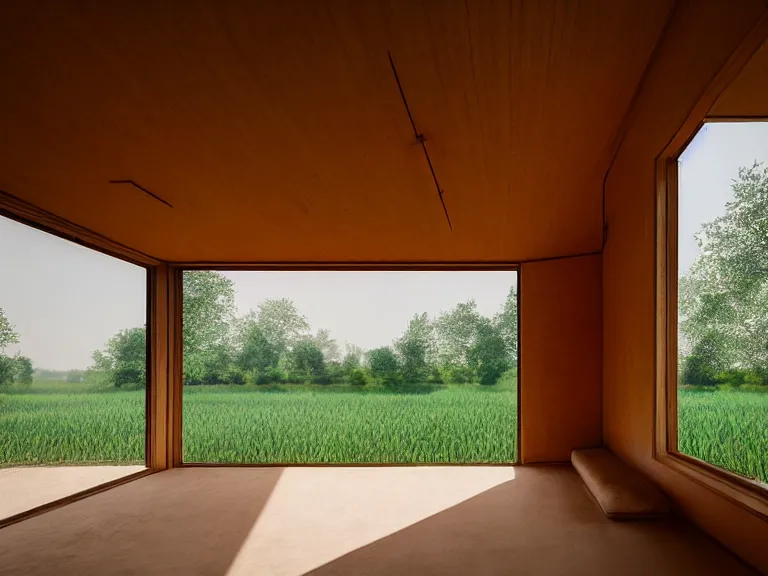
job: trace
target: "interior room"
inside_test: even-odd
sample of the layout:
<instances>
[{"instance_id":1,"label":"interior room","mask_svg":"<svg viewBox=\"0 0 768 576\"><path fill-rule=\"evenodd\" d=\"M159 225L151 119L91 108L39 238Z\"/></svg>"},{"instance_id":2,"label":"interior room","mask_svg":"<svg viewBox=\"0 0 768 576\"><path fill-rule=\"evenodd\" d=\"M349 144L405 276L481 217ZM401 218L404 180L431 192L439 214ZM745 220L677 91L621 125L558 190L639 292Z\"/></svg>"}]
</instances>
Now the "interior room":
<instances>
[{"instance_id":1,"label":"interior room","mask_svg":"<svg viewBox=\"0 0 768 576\"><path fill-rule=\"evenodd\" d=\"M0 574L249 574L295 576L306 574L768 574L768 4L765 0L419 1L105 2L6 0L0 19L0 532Z\"/></svg>"}]
</instances>

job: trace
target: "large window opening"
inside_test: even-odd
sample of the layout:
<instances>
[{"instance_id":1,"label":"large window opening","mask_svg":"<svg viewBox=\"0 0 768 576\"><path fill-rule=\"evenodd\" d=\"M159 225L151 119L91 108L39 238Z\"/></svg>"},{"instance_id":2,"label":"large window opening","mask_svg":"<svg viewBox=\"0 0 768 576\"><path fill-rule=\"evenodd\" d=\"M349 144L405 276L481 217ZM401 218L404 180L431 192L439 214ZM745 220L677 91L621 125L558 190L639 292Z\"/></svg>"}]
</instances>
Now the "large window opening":
<instances>
[{"instance_id":1,"label":"large window opening","mask_svg":"<svg viewBox=\"0 0 768 576\"><path fill-rule=\"evenodd\" d=\"M145 468L146 411L145 406L146 364L147 270L0 216L0 406L0 520Z\"/></svg>"},{"instance_id":2,"label":"large window opening","mask_svg":"<svg viewBox=\"0 0 768 576\"><path fill-rule=\"evenodd\" d=\"M678 232L677 251L678 287L677 391L674 399L677 405L676 449L680 453L763 483L768 483L768 123L761 122L707 123L697 134L680 157L678 167Z\"/></svg>"},{"instance_id":3,"label":"large window opening","mask_svg":"<svg viewBox=\"0 0 768 576\"><path fill-rule=\"evenodd\" d=\"M227 463L509 463L517 460L517 272L505 271L190 271L183 272L183 461L188 462Z\"/></svg>"}]
</instances>

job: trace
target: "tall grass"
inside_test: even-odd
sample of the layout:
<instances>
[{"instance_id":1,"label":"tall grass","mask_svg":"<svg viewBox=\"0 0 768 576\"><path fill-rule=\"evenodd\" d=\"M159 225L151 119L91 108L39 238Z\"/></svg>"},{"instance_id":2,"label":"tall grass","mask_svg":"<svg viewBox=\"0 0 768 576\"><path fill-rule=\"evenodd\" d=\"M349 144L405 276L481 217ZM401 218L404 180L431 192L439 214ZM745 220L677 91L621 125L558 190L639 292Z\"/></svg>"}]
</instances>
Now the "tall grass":
<instances>
[{"instance_id":1,"label":"tall grass","mask_svg":"<svg viewBox=\"0 0 768 576\"><path fill-rule=\"evenodd\" d=\"M768 393L718 390L688 390L680 389L678 399L678 449L683 453L749 477L768 482Z\"/></svg>"},{"instance_id":2,"label":"tall grass","mask_svg":"<svg viewBox=\"0 0 768 576\"><path fill-rule=\"evenodd\" d=\"M479 386L458 386L421 393L407 393L330 391L314 389L267 393L259 391L248 392L236 387L205 387L185 389L183 413L184 460L189 462L332 463L458 463L512 462L516 460L516 394L514 389L485 389Z\"/></svg>"},{"instance_id":3,"label":"tall grass","mask_svg":"<svg viewBox=\"0 0 768 576\"><path fill-rule=\"evenodd\" d=\"M60 392L53 387L47 389L33 386L28 392L0 393L0 466L16 465L109 463L132 464L143 464L145 449L145 395L144 391L126 392L112 391L106 392L90 391L81 384L61 384L64 391ZM70 391L77 386L81 387L74 392Z\"/></svg>"},{"instance_id":4,"label":"tall grass","mask_svg":"<svg viewBox=\"0 0 768 576\"><path fill-rule=\"evenodd\" d=\"M505 382L491 389L477 386L436 387L418 386L401 393L372 388L350 391L349 387L322 386L246 387L217 386L184 388L184 460L194 462L305 463L429 463L510 462L516 460L516 390L511 382ZM144 456L144 391L105 391L77 384L49 383L23 391L0 393L0 466L46 464L141 463Z\"/></svg>"},{"instance_id":5,"label":"tall grass","mask_svg":"<svg viewBox=\"0 0 768 576\"><path fill-rule=\"evenodd\" d=\"M437 463L510 462L516 460L517 396L513 382L491 387L472 386L416 387L403 394L367 388L353 391L345 387L236 387L222 386L185 388L183 409L184 459L189 462L317 463ZM34 384L29 391L0 391L0 466L47 464L140 463L144 460L145 432L145 395L143 391L117 391L60 383ZM768 483L768 394L754 392L679 390L679 449L684 453Z\"/></svg>"}]
</instances>

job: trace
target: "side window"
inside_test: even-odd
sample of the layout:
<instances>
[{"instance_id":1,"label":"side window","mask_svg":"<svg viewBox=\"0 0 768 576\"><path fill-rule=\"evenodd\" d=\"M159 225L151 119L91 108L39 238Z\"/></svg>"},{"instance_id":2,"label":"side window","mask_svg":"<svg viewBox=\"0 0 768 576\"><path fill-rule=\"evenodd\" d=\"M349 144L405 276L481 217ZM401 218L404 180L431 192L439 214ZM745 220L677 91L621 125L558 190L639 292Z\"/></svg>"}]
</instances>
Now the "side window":
<instances>
[{"instance_id":1,"label":"side window","mask_svg":"<svg viewBox=\"0 0 768 576\"><path fill-rule=\"evenodd\" d=\"M147 270L0 216L0 412L0 518L6 518L145 468L146 410L146 373Z\"/></svg>"},{"instance_id":2,"label":"side window","mask_svg":"<svg viewBox=\"0 0 768 576\"><path fill-rule=\"evenodd\" d=\"M700 130L680 156L678 166L678 232L677 251L678 273L678 322L677 451L710 464L768 484L768 122L719 122L707 124Z\"/></svg>"}]
</instances>

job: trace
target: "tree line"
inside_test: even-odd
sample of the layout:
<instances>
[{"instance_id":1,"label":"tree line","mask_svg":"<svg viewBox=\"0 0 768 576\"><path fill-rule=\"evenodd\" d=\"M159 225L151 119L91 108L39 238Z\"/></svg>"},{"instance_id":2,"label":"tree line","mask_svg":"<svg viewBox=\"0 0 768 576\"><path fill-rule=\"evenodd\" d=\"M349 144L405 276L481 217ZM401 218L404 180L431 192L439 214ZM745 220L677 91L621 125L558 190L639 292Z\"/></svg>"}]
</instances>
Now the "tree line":
<instances>
[{"instance_id":1,"label":"tree line","mask_svg":"<svg viewBox=\"0 0 768 576\"><path fill-rule=\"evenodd\" d=\"M356 345L347 345L344 352L326 329L313 332L306 318L289 298L267 299L241 318L235 315L235 289L232 281L216 271L194 271L183 274L183 301L184 383L188 385L298 383L365 385L370 382L393 386L412 383L469 383L495 384L503 373L517 363L517 300L515 288L511 288L502 309L492 319L481 316L474 300L459 304L452 310L432 319L425 313L414 315L399 337L390 345L366 351Z\"/></svg>"},{"instance_id":2,"label":"tree line","mask_svg":"<svg viewBox=\"0 0 768 576\"><path fill-rule=\"evenodd\" d=\"M689 271L679 279L679 383L698 386L727 385L737 387L744 385L768 387L768 169L756 162L752 167L741 167L732 187L734 198L726 206L723 215L703 225L696 237L700 252Z\"/></svg>"},{"instance_id":3,"label":"tree line","mask_svg":"<svg viewBox=\"0 0 768 576\"><path fill-rule=\"evenodd\" d=\"M457 304L453 309L432 319L426 313L415 314L401 334L391 345L368 350L348 344L343 351L327 330L312 331L307 319L289 298L267 299L243 316L236 315L234 282L216 271L188 271L183 276L183 379L185 385L256 384L300 383L365 385L373 382L391 387L415 383L468 383L495 384L503 373L517 364L517 299L515 287L511 287L502 308L491 319L480 314L474 300ZM87 379L99 378L104 382L119 388L144 386L146 338L144 327L118 331L103 349L93 354L93 364L86 374Z\"/></svg>"}]
</instances>

